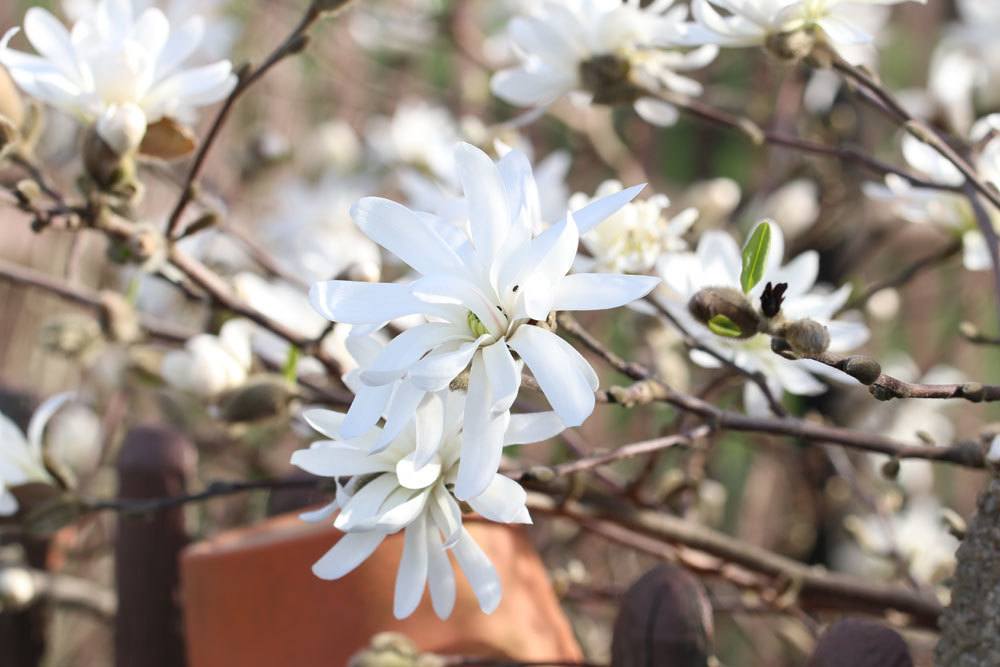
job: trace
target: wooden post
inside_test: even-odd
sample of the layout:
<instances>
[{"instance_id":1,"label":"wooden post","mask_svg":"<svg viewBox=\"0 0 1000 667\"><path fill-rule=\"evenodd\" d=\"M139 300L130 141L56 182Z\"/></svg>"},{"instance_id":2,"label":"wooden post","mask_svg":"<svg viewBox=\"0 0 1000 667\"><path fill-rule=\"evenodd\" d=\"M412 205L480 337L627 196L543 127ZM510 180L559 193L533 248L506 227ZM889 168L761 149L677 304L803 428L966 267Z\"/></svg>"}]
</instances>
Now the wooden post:
<instances>
[{"instance_id":1,"label":"wooden post","mask_svg":"<svg viewBox=\"0 0 1000 667\"><path fill-rule=\"evenodd\" d=\"M677 565L663 564L653 568L637 580L625 594L615 623L612 644L612 667L704 667L709 664L713 648L713 623L711 606L699 581L691 574Z\"/></svg>"},{"instance_id":2,"label":"wooden post","mask_svg":"<svg viewBox=\"0 0 1000 667\"><path fill-rule=\"evenodd\" d=\"M115 557L115 581L118 597L118 609L115 632L116 667L182 667L186 664L179 596L179 552L189 541L185 525L183 507L178 507L146 516L119 515ZM125 499L160 498L184 493L194 470L196 456L194 446L180 434L160 426L141 426L131 429L126 436L118 461L119 497Z\"/></svg>"}]
</instances>

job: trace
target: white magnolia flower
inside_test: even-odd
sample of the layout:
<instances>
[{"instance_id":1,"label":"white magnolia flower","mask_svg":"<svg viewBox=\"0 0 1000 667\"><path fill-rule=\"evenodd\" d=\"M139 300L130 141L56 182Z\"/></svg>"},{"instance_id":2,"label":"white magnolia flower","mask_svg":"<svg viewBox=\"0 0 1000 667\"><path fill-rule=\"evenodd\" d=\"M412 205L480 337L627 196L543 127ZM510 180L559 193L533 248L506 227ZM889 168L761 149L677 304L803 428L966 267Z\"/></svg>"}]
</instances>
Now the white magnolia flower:
<instances>
[{"instance_id":1,"label":"white magnolia flower","mask_svg":"<svg viewBox=\"0 0 1000 667\"><path fill-rule=\"evenodd\" d=\"M269 253L286 272L303 274L308 281L328 279L348 272L354 279L377 280L381 271L381 257L377 246L359 232L350 217L350 207L370 187L366 181L348 178L331 171L314 184L295 179L280 185L278 192L278 203L274 212L265 219L258 229L258 235L265 244Z\"/></svg>"},{"instance_id":2,"label":"white magnolia flower","mask_svg":"<svg viewBox=\"0 0 1000 667\"><path fill-rule=\"evenodd\" d=\"M183 349L170 351L163 358L160 371L164 380L174 388L200 396L211 398L241 386L246 380L252 364L251 339L253 324L246 320L236 319L225 322L218 335L200 334L189 339Z\"/></svg>"},{"instance_id":3,"label":"white magnolia flower","mask_svg":"<svg viewBox=\"0 0 1000 667\"><path fill-rule=\"evenodd\" d=\"M814 395L824 393L827 386L815 376L845 381L847 376L820 363L809 360L789 360L773 352L770 346L770 336L762 334L743 339L722 337L713 333L690 314L686 306L693 295L706 287L730 287L740 290L741 248L729 234L719 231L708 231L703 234L694 252L665 255L657 265L665 287L659 295L663 304L699 342L746 371L762 373L772 393L780 397L782 390L797 395ZM852 290L848 284L833 292L816 286L820 256L813 250L805 251L784 265L784 237L777 225L771 224L770 250L762 279L748 295L756 305L767 282L788 284L781 312L790 320L809 318L827 327L830 335L830 352L843 353L862 345L870 335L867 327L859 322L836 318ZM744 405L748 412L760 413L769 411L757 385L748 381L744 386ZM720 366L720 361L698 350L691 352L691 359L700 366L712 368Z\"/></svg>"},{"instance_id":4,"label":"white magnolia flower","mask_svg":"<svg viewBox=\"0 0 1000 667\"><path fill-rule=\"evenodd\" d=\"M382 434L378 426L360 438L344 438L345 415L327 410L308 410L303 416L316 430L329 437L293 454L291 463L312 474L350 480L338 486L337 499L328 506L302 516L305 520L324 521L339 509L334 525L347 534L312 567L315 574L324 579L339 579L360 565L388 535L405 530L405 542L396 581L394 613L398 619L410 615L420 603L426 582L435 612L442 618L450 616L455 600L455 581L448 555L449 550L469 581L485 614L493 611L501 600L501 583L494 566L462 525L462 511L451 489L457 480L465 398L461 392L445 392L429 396L408 426L394 436L388 447L374 454L368 452ZM524 490L515 481L494 472L482 494L467 500L472 509L487 519L504 523L530 523ZM505 444L519 444L545 439L562 429L549 413L536 415L515 415L503 435ZM436 441L434 455L421 466L416 457L430 439Z\"/></svg>"},{"instance_id":5,"label":"white magnolia flower","mask_svg":"<svg viewBox=\"0 0 1000 667\"><path fill-rule=\"evenodd\" d=\"M908 0L692 0L692 13L696 23L691 24L687 38L690 43L715 44L724 47L764 46L770 37L802 31L818 33L842 56L854 62L859 59L855 56L857 47L870 44L875 37L865 29L879 22L872 20L871 7L897 4ZM923 3L927 0L913 0Z\"/></svg>"},{"instance_id":6,"label":"white magnolia flower","mask_svg":"<svg viewBox=\"0 0 1000 667\"><path fill-rule=\"evenodd\" d=\"M95 11L78 20L70 32L48 11L34 6L26 12L24 24L25 35L40 55L31 55L8 48L8 44L18 29L9 30L0 43L0 60L20 87L32 96L87 123L96 123L97 132L111 148L121 154L134 150L142 140L148 125L166 117L187 121L191 119L195 108L211 104L225 97L237 81L228 60L185 70L182 65L197 47L203 37L204 23L189 20L174 30L161 10L151 6L135 16L131 0L100 0Z\"/></svg>"},{"instance_id":7,"label":"white magnolia flower","mask_svg":"<svg viewBox=\"0 0 1000 667\"><path fill-rule=\"evenodd\" d=\"M42 404L33 415L25 433L5 415L0 412L0 516L14 515L18 510L18 503L10 488L32 482L52 483L53 479L46 469L43 460L43 438L47 424L53 416L74 394L64 393L53 396Z\"/></svg>"},{"instance_id":8,"label":"white magnolia flower","mask_svg":"<svg viewBox=\"0 0 1000 667\"><path fill-rule=\"evenodd\" d=\"M954 231L961 236L963 245L963 265L970 271L988 270L991 265L989 250L978 227L974 212L967 198L961 193L914 186L898 176L889 173L883 184L867 183L864 188L866 195L877 201L887 202L895 215L914 223L935 225ZM961 186L966 179L949 160L935 149L906 133L901 144L903 157L913 171L931 181L949 186ZM974 164L981 177L1000 188L1000 136L992 136L1000 130L1000 114L994 114L978 120L972 127L970 138L973 145L985 142ZM1000 213L992 207L986 207L995 228L1000 229Z\"/></svg>"},{"instance_id":9,"label":"white magnolia flower","mask_svg":"<svg viewBox=\"0 0 1000 667\"><path fill-rule=\"evenodd\" d=\"M681 95L700 95L702 84L678 73L705 67L716 57L717 47L707 46L686 52L676 48L687 17L687 8L670 0L656 0L643 8L638 0L546 0L536 4L532 13L511 20L507 31L520 61L518 66L497 72L492 79L492 89L499 98L518 106L545 107L564 95L572 92L577 101L586 101L606 90L607 86L587 86L585 70L595 58L613 57L626 64L634 76L644 77ZM671 125L677 118L677 108L654 98L644 96L635 102L635 110L649 122L661 125Z\"/></svg>"},{"instance_id":10,"label":"white magnolia flower","mask_svg":"<svg viewBox=\"0 0 1000 667\"><path fill-rule=\"evenodd\" d=\"M658 258L665 253L687 250L687 244L683 237L698 218L698 211L688 208L668 219L664 211L671 205L668 196L658 194L643 200L634 200L609 217L605 221L582 237L583 244L596 261L597 270L618 273L645 273L653 268ZM594 199L583 193L577 193L570 200L570 209L578 209L597 199L622 191L623 185L614 179L599 184Z\"/></svg>"},{"instance_id":11,"label":"white magnolia flower","mask_svg":"<svg viewBox=\"0 0 1000 667\"><path fill-rule=\"evenodd\" d=\"M319 312L332 321L376 327L401 316L422 314L427 320L395 337L360 374L362 383L343 427L345 437L361 437L386 411L388 420L377 447L386 446L410 419L414 408L427 393L443 390L468 367L469 400L462 459L481 463L462 466L455 492L462 500L482 493L499 464L503 432L521 383L521 364L527 364L552 407L567 426L580 425L593 411L598 378L589 364L572 346L542 325L553 311L605 309L620 306L644 295L659 281L655 277L608 274L567 274L576 256L579 238L634 197L641 187L634 187L588 205L536 235L533 230L540 227L537 188L526 156L513 150L495 164L486 154L469 144L459 144L456 155L471 216L464 243L456 249L439 234L440 220L381 198L364 198L356 204L352 215L363 232L411 267L419 277L411 282L370 284L347 281L321 282L313 286L310 299Z\"/></svg>"},{"instance_id":12,"label":"white magnolia flower","mask_svg":"<svg viewBox=\"0 0 1000 667\"><path fill-rule=\"evenodd\" d=\"M928 584L939 584L953 573L956 561L955 553L960 543L949 531L943 517L944 508L932 496L923 496L911 500L902 511L885 518L871 515L861 518L848 516L847 525L861 548L845 544L835 556L835 561L849 569L868 576L891 576L893 571L892 562L889 558L893 546L909 567L910 573L916 580Z\"/></svg>"}]
</instances>

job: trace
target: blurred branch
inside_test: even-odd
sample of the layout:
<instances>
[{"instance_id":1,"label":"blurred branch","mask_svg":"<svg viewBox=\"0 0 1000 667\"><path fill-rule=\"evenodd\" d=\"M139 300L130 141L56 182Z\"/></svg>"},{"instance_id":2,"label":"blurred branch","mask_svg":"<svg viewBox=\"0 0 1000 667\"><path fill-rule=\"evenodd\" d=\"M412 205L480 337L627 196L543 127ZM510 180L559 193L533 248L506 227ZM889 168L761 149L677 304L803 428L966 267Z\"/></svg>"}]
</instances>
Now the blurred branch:
<instances>
[{"instance_id":1,"label":"blurred branch","mask_svg":"<svg viewBox=\"0 0 1000 667\"><path fill-rule=\"evenodd\" d=\"M640 535L691 548L785 582L788 590L797 592L797 597L805 605L821 608L849 609L879 614L894 610L910 614L915 623L923 627L934 628L943 608L935 598L898 586L828 571L823 568L804 564L685 520L655 511L638 509L610 500L600 498L570 499L561 501L537 492L528 492L527 506L534 512L565 517L579 522L598 521L609 522Z\"/></svg>"},{"instance_id":2,"label":"blurred branch","mask_svg":"<svg viewBox=\"0 0 1000 667\"><path fill-rule=\"evenodd\" d=\"M258 81L272 68L285 58L303 50L308 42L306 32L326 11L325 5L329 5L331 10L346 4L348 0L337 2L311 2L301 19L282 43L278 45L264 61L256 68L246 64L237 74L238 79L235 87L223 103L216 115L192 162L179 197L168 219L165 232L168 239L173 238L181 217L190 201L196 194L197 180L205 163L207 156L236 102L252 85Z\"/></svg>"},{"instance_id":3,"label":"blurred branch","mask_svg":"<svg viewBox=\"0 0 1000 667\"><path fill-rule=\"evenodd\" d=\"M963 245L961 238L956 238L946 245L931 253L919 258L895 275L883 280L874 282L865 288L858 294L850 299L841 310L841 312L863 306L877 293L884 289L901 287L909 282L921 273L942 263L960 253Z\"/></svg>"}]
</instances>

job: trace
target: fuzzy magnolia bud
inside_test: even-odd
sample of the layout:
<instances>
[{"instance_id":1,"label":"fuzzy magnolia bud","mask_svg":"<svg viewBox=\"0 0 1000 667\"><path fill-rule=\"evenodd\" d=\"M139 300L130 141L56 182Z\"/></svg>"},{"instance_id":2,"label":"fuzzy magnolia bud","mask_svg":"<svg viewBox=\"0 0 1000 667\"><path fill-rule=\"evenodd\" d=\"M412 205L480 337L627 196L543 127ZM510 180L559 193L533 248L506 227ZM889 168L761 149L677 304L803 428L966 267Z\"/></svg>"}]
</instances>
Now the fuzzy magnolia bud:
<instances>
[{"instance_id":1,"label":"fuzzy magnolia bud","mask_svg":"<svg viewBox=\"0 0 1000 667\"><path fill-rule=\"evenodd\" d=\"M131 156L118 153L102 136L96 126L92 126L84 135L82 156L86 172L97 186L106 191L115 190L121 185L132 181L135 168L134 161Z\"/></svg>"},{"instance_id":2,"label":"fuzzy magnolia bud","mask_svg":"<svg viewBox=\"0 0 1000 667\"><path fill-rule=\"evenodd\" d=\"M732 337L749 338L760 331L760 317L746 296L738 289L727 287L708 287L697 292L688 302L688 311L700 322L708 326L711 321L719 316L723 316L733 323L740 331Z\"/></svg>"},{"instance_id":3,"label":"fuzzy magnolia bud","mask_svg":"<svg viewBox=\"0 0 1000 667\"><path fill-rule=\"evenodd\" d=\"M830 343L830 337L828 329L823 325L813 320L803 319L784 323L775 330L775 335L784 339L795 353L806 356L812 356L820 354L826 351Z\"/></svg>"},{"instance_id":4,"label":"fuzzy magnolia bud","mask_svg":"<svg viewBox=\"0 0 1000 667\"><path fill-rule=\"evenodd\" d=\"M220 413L223 419L230 422L246 422L269 418L283 413L289 401L294 396L294 389L283 377L272 375L263 375L251 379L245 385L225 396L220 404Z\"/></svg>"}]
</instances>

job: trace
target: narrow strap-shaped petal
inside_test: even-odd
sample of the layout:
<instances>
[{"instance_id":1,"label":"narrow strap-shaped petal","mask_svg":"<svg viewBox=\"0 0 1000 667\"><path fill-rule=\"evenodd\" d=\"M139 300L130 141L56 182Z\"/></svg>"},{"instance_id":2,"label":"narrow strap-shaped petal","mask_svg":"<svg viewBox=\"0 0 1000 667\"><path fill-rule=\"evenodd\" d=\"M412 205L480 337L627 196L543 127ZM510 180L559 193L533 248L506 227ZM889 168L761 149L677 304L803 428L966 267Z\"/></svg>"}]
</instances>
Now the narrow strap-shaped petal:
<instances>
[{"instance_id":1,"label":"narrow strap-shaped petal","mask_svg":"<svg viewBox=\"0 0 1000 667\"><path fill-rule=\"evenodd\" d=\"M488 486L499 467L503 446L503 437L511 413L505 412L495 416L491 412L493 399L482 356L476 356L473 361L469 382L465 421L462 438L461 456L455 490L456 497L460 500L467 500L481 494Z\"/></svg>"},{"instance_id":2,"label":"narrow strap-shaped petal","mask_svg":"<svg viewBox=\"0 0 1000 667\"><path fill-rule=\"evenodd\" d=\"M426 305L413 295L408 285L392 283L368 283L352 281L333 280L315 283L310 290L310 302L319 313L331 321L353 324L379 324L399 317L423 312Z\"/></svg>"},{"instance_id":3,"label":"narrow strap-shaped petal","mask_svg":"<svg viewBox=\"0 0 1000 667\"><path fill-rule=\"evenodd\" d=\"M595 404L594 392L598 381L591 367L571 345L552 332L530 325L523 325L509 341L510 347L520 355L532 372L549 402L562 421L569 427L579 426L593 411Z\"/></svg>"},{"instance_id":4,"label":"narrow strap-shaped petal","mask_svg":"<svg viewBox=\"0 0 1000 667\"><path fill-rule=\"evenodd\" d=\"M340 578L352 571L368 558L382 542L386 536L382 533L371 531L369 532L349 533L340 538L337 543L312 566L313 573L318 577L325 580L332 580Z\"/></svg>"},{"instance_id":5,"label":"narrow strap-shaped petal","mask_svg":"<svg viewBox=\"0 0 1000 667\"><path fill-rule=\"evenodd\" d=\"M554 411L550 411L536 413L520 414L512 414L504 439L505 446L527 444L543 441L555 436L565 430L565 426Z\"/></svg>"},{"instance_id":6,"label":"narrow strap-shaped petal","mask_svg":"<svg viewBox=\"0 0 1000 667\"><path fill-rule=\"evenodd\" d=\"M451 563L444 548L438 531L433 526L429 526L427 533L428 561L428 570L427 581L433 608L437 616L443 620L448 618L453 610L456 596L455 578Z\"/></svg>"},{"instance_id":7,"label":"narrow strap-shaped petal","mask_svg":"<svg viewBox=\"0 0 1000 667\"><path fill-rule=\"evenodd\" d=\"M470 584L477 598L480 608L484 613L489 614L495 611L502 598L502 587L497 571L486 555L464 527L461 537L452 550L459 565Z\"/></svg>"},{"instance_id":8,"label":"narrow strap-shaped petal","mask_svg":"<svg viewBox=\"0 0 1000 667\"><path fill-rule=\"evenodd\" d=\"M597 273L582 273L567 275L560 281L553 304L553 309L559 311L590 310L601 310L620 307L644 296L660 283L660 278L651 276Z\"/></svg>"},{"instance_id":9,"label":"narrow strap-shaped petal","mask_svg":"<svg viewBox=\"0 0 1000 667\"><path fill-rule=\"evenodd\" d=\"M510 523L517 522L525 516L526 493L520 484L500 474L495 474L492 480L483 493L468 501L470 506L486 519L502 523Z\"/></svg>"},{"instance_id":10,"label":"narrow strap-shaped petal","mask_svg":"<svg viewBox=\"0 0 1000 667\"><path fill-rule=\"evenodd\" d=\"M376 197L364 197L351 208L351 215L361 230L371 239L386 249L421 274L463 272L463 264L454 251L435 229L407 207L387 199Z\"/></svg>"},{"instance_id":11,"label":"narrow strap-shaped petal","mask_svg":"<svg viewBox=\"0 0 1000 667\"><path fill-rule=\"evenodd\" d=\"M482 348L485 370L491 386L493 402L490 410L493 415L509 410L517 397L521 382L521 374L519 365L513 358L505 340L500 340L493 344Z\"/></svg>"},{"instance_id":12,"label":"narrow strap-shaped petal","mask_svg":"<svg viewBox=\"0 0 1000 667\"><path fill-rule=\"evenodd\" d=\"M396 579L394 601L394 616L398 619L403 619L412 614L421 600L428 574L429 556L428 552L427 523L423 516L406 528L403 548Z\"/></svg>"}]
</instances>

